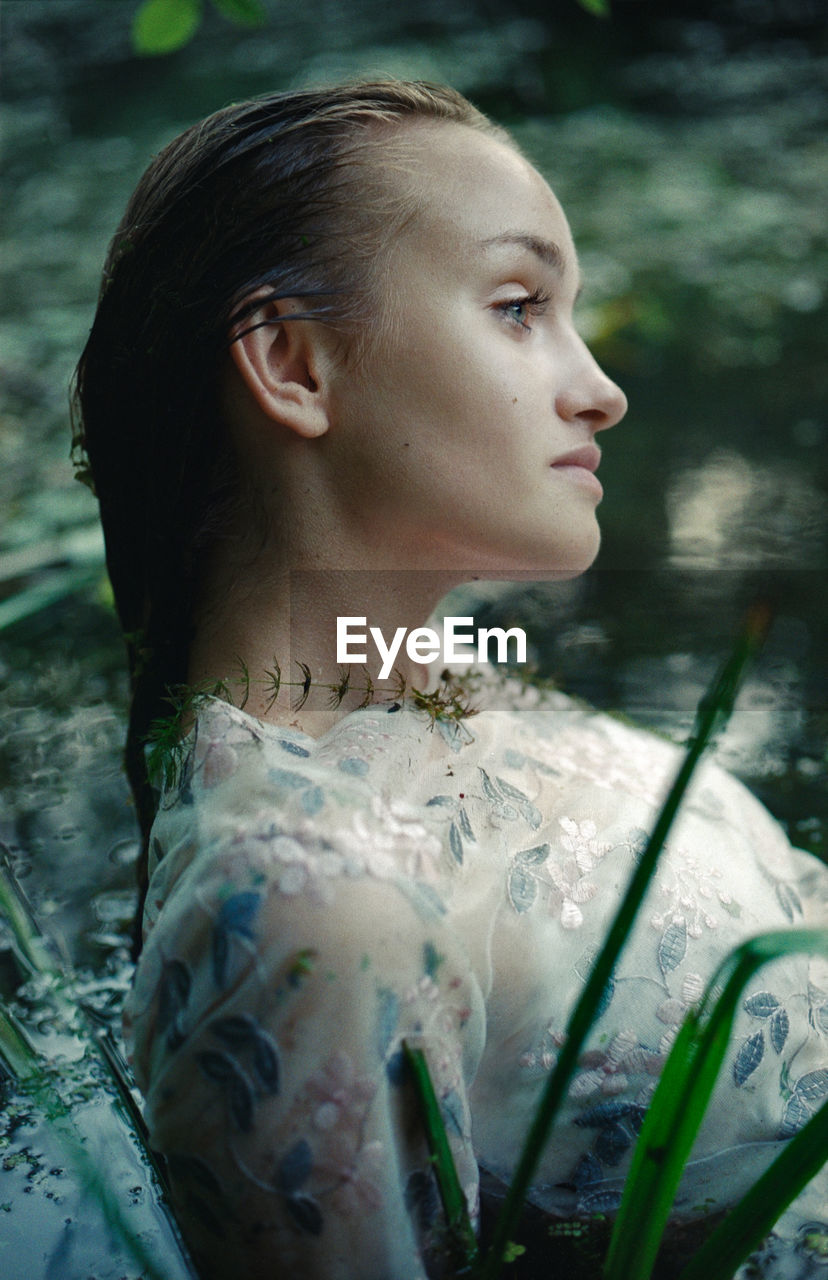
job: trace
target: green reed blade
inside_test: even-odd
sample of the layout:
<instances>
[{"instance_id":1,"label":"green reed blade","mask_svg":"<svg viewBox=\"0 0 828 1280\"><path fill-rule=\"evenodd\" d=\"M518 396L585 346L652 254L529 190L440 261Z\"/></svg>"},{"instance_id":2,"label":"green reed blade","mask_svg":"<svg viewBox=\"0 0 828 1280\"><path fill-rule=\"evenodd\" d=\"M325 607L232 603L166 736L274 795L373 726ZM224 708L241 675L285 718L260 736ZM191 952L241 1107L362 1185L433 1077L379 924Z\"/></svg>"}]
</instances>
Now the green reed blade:
<instances>
[{"instance_id":1,"label":"green reed blade","mask_svg":"<svg viewBox=\"0 0 828 1280\"><path fill-rule=\"evenodd\" d=\"M790 1140L785 1149L726 1218L714 1231L680 1274L679 1280L730 1280L737 1268L770 1231L781 1214L825 1164L828 1151L828 1102L826 1102L798 1133Z\"/></svg>"},{"instance_id":2,"label":"green reed blade","mask_svg":"<svg viewBox=\"0 0 828 1280\"><path fill-rule=\"evenodd\" d=\"M693 731L684 758L600 952L567 1027L565 1043L543 1091L508 1192L495 1225L492 1242L484 1258L479 1280L497 1280L534 1172L565 1094L587 1035L598 1014L606 988L657 866L657 861L695 769L715 732L727 724L744 670L761 645L770 620L766 610L758 606L750 612L732 653L708 692L698 705Z\"/></svg>"},{"instance_id":3,"label":"green reed blade","mask_svg":"<svg viewBox=\"0 0 828 1280\"><path fill-rule=\"evenodd\" d=\"M431 1156L447 1223L462 1256L461 1268L472 1263L477 1253L477 1240L468 1215L466 1200L460 1184L439 1105L423 1050L413 1048L403 1041L403 1054L412 1074Z\"/></svg>"},{"instance_id":4,"label":"green reed blade","mask_svg":"<svg viewBox=\"0 0 828 1280\"><path fill-rule=\"evenodd\" d=\"M43 1058L13 1014L0 1003L0 1057L19 1088L43 1110L86 1191L101 1203L108 1223L148 1280L166 1280L163 1264L152 1257L142 1236L131 1229L109 1184L107 1172L87 1151L84 1136L54 1083L49 1063ZM117 1094L109 1099L119 1118L132 1131L162 1186L166 1187L157 1162L146 1141L143 1123L137 1123L129 1088L124 1075L113 1068L114 1050L76 1017L86 1012L73 991L70 976L62 971L51 952L10 867L0 861L0 914L8 924L15 958L23 970L50 979L50 1000L78 1034L85 1033L89 1049L105 1062ZM166 1205L160 1205L177 1245L182 1270L196 1278L179 1230Z\"/></svg>"},{"instance_id":5,"label":"green reed blade","mask_svg":"<svg viewBox=\"0 0 828 1280\"><path fill-rule=\"evenodd\" d=\"M803 929L770 932L748 940L725 958L708 985L699 1007L687 1016L666 1063L638 1139L612 1235L604 1274L606 1280L648 1280L683 1170L710 1099L728 1045L742 990L754 973L768 961L797 952L828 954L828 930Z\"/></svg>"}]
</instances>

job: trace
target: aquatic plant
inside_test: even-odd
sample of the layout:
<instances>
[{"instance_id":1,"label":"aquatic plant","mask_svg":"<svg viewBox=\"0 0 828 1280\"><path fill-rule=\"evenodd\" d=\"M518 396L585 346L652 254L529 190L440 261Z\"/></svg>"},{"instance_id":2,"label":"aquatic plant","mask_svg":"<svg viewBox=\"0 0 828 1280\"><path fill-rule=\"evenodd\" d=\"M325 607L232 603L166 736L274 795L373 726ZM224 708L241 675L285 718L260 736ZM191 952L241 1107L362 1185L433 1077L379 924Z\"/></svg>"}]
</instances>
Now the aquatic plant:
<instances>
[{"instance_id":1,"label":"aquatic plant","mask_svg":"<svg viewBox=\"0 0 828 1280\"><path fill-rule=\"evenodd\" d=\"M729 718L744 669L760 645L769 619L763 610L754 610L721 674L700 703L687 751L583 992L570 1017L567 1038L543 1092L509 1190L489 1240L479 1245L470 1222L424 1053L404 1046L454 1248L455 1274L475 1280L495 1280L524 1249L513 1240L536 1164L549 1137L589 1030L598 1016L606 987L655 870L662 849L696 767L712 739ZM761 964L795 950L828 954L828 930L792 930L753 937L724 958L698 1006L688 1013L662 1074L640 1134L604 1264L604 1280L649 1280L680 1177L723 1060L742 988ZM727 1280L823 1163L828 1142L828 1106L824 1104L790 1140L782 1154L685 1266L679 1280ZM7 921L21 972L44 977L72 1028L87 1039L89 1052L99 1057L112 1080L120 1120L152 1161L144 1125L132 1099L131 1082L114 1045L86 1017L71 975L56 960L46 938L37 927L8 868L0 865L0 913ZM0 1003L0 1058L21 1089L30 1093L50 1118L88 1192L104 1204L109 1219L149 1278L163 1274L125 1221L107 1183L106 1172L84 1151L83 1138L54 1084L54 1065L42 1060L12 1012ZM154 727L153 750L162 773L174 768L184 719L203 695L230 696L226 683L171 693L172 715ZM394 687L394 696L410 696L434 717L460 718L471 711L468 686L449 683L433 696ZM274 698L285 684L298 689L295 704L303 703L313 682L306 667L300 681L285 681L278 665L267 676ZM325 686L338 705L353 688L344 672L337 683ZM251 677L242 664L236 685L244 702L250 694ZM363 700L375 696L373 689L359 687ZM181 1266L190 1267L179 1241ZM159 1187L165 1176L156 1165Z\"/></svg>"},{"instance_id":2,"label":"aquatic plant","mask_svg":"<svg viewBox=\"0 0 828 1280\"><path fill-rule=\"evenodd\" d=\"M488 1249L480 1256L468 1219L456 1200L457 1179L424 1058L409 1054L450 1233L464 1252L460 1272L484 1280L496 1280L517 1250L511 1238L521 1215L531 1180L591 1027L599 1015L606 988L655 871L660 854L697 765L713 737L729 720L744 670L762 643L769 619L764 608L754 608L724 668L700 703L686 753L582 994L571 1015L557 1064L547 1080ZM703 1118L726 1050L740 992L757 968L774 958L797 951L828 954L828 930L801 929L757 935L726 956L711 980L698 1007L688 1013L668 1059L638 1139L604 1267L605 1280L648 1280L686 1160ZM828 1102L802 1128L783 1153L715 1233L678 1280L727 1280L824 1162L828 1142Z\"/></svg>"},{"instance_id":3,"label":"aquatic plant","mask_svg":"<svg viewBox=\"0 0 828 1280\"><path fill-rule=\"evenodd\" d=\"M172 53L187 44L195 35L203 19L204 7L202 0L143 0L134 17L132 25L132 44L136 52L143 55L160 55ZM267 21L267 12L261 0L210 0L214 9L233 22L250 27L261 27ZM576 0L582 8L596 17L607 18L610 13L609 0Z\"/></svg>"},{"instance_id":4,"label":"aquatic plant","mask_svg":"<svg viewBox=\"0 0 828 1280\"><path fill-rule=\"evenodd\" d=\"M68 1035L79 1036L84 1043L84 1055L101 1066L112 1119L131 1134L135 1151L141 1151L158 1185L157 1212L164 1217L166 1230L173 1243L175 1258L160 1256L149 1246L144 1234L132 1228L112 1187L107 1163L88 1149L88 1136L79 1124L72 1105L63 1094L70 1072L59 1056L51 1060L39 1053L26 1029L10 1007L0 998L0 1084L4 1074L12 1080L19 1095L30 1100L46 1118L66 1161L87 1194L101 1206L107 1225L120 1241L126 1255L140 1266L143 1280L170 1280L170 1275L196 1277L176 1223L162 1198L165 1192L165 1175L150 1147L142 1116L132 1096L132 1081L109 1030L97 1024L78 993L72 975L58 960L48 938L41 932L8 865L0 857L0 919L6 921L15 965L20 974L39 983L41 1001L49 1004L53 1020Z\"/></svg>"}]
</instances>

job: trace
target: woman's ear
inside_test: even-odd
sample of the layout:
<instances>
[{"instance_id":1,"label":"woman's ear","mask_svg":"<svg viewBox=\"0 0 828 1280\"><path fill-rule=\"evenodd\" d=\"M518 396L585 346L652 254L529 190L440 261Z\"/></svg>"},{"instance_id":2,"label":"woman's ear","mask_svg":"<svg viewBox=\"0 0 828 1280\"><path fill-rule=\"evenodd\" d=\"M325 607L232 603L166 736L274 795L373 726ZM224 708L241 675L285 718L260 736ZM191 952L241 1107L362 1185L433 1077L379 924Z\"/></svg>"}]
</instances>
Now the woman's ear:
<instances>
[{"instance_id":1,"label":"woman's ear","mask_svg":"<svg viewBox=\"0 0 828 1280\"><path fill-rule=\"evenodd\" d=\"M323 370L328 367L328 350L323 348L322 326L312 320L282 319L302 307L294 299L263 300L261 306L234 328L229 353L245 386L259 408L268 418L285 426L304 438L313 438L324 434L329 426Z\"/></svg>"}]
</instances>

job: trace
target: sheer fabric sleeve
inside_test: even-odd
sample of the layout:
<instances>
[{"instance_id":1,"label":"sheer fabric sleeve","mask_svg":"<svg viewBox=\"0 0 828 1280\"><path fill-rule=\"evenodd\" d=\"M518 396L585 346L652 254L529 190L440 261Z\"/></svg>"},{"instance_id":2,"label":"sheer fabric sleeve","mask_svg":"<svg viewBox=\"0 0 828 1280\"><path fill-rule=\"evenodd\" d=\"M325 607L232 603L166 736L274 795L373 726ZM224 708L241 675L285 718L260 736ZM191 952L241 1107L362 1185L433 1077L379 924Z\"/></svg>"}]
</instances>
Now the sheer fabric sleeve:
<instances>
[{"instance_id":1,"label":"sheer fabric sleeve","mask_svg":"<svg viewBox=\"0 0 828 1280\"><path fill-rule=\"evenodd\" d=\"M167 1158L179 1218L204 1277L301 1275L309 1280L411 1280L442 1274L450 1264L450 1246L402 1052L402 1040L424 1049L443 1110L456 1163L473 1215L476 1209L477 1168L472 1150L467 1091L482 1045L482 1001L466 960L431 897L426 908L398 877L344 874L332 848L309 850L271 826L268 839L245 837L191 861L172 889L148 940L128 1010L138 1080L145 1094L152 1142ZM316 866L316 879L297 875L309 860L329 866Z\"/></svg>"}]
</instances>

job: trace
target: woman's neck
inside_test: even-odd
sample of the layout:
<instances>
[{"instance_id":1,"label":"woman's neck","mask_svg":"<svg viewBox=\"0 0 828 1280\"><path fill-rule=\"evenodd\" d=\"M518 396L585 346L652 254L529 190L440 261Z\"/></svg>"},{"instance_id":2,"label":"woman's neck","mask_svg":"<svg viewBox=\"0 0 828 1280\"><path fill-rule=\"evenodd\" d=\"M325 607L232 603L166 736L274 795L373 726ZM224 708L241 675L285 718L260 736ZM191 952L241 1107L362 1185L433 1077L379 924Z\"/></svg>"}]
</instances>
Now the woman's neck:
<instances>
[{"instance_id":1,"label":"woman's neck","mask_svg":"<svg viewBox=\"0 0 828 1280\"><path fill-rule=\"evenodd\" d=\"M364 701L370 689L374 698L392 697L403 688L427 689L435 685L441 664L418 662L408 655L406 644L410 631L425 624L438 601L458 580L447 574L414 570L296 570L270 578L259 571L213 573L209 604L200 615L190 656L188 682L195 688L209 688L223 681L232 700L260 719L295 726L317 738ZM309 691L300 709L296 707L308 683ZM343 673L350 671L349 686L343 690Z\"/></svg>"}]
</instances>

